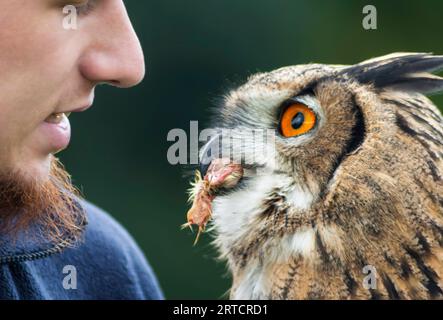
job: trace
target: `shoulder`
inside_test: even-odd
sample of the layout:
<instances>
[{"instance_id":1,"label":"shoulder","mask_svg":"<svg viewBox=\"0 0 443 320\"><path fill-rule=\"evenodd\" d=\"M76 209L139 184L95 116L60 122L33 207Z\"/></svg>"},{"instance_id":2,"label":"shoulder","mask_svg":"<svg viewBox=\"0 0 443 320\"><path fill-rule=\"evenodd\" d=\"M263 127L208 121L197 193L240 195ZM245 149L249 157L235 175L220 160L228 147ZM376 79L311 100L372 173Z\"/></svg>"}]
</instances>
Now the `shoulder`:
<instances>
[{"instance_id":1,"label":"shoulder","mask_svg":"<svg viewBox=\"0 0 443 320\"><path fill-rule=\"evenodd\" d=\"M88 223L85 232L85 240L89 240L91 238L110 249L114 249L118 250L123 249L132 249L139 250L134 240L124 227L105 211L97 206L86 200L81 200L80 202L86 213Z\"/></svg>"},{"instance_id":2,"label":"shoulder","mask_svg":"<svg viewBox=\"0 0 443 320\"><path fill-rule=\"evenodd\" d=\"M83 257L87 257L89 266L93 265L97 272L106 274L105 278L110 280L111 275L116 284L132 284L131 288L136 298L139 297L149 299L159 299L163 298L156 278L149 264L144 255L132 237L117 221L101 208L85 200L81 200L80 203L86 212L88 223L85 229L83 241L79 245L76 251L81 251Z\"/></svg>"}]
</instances>

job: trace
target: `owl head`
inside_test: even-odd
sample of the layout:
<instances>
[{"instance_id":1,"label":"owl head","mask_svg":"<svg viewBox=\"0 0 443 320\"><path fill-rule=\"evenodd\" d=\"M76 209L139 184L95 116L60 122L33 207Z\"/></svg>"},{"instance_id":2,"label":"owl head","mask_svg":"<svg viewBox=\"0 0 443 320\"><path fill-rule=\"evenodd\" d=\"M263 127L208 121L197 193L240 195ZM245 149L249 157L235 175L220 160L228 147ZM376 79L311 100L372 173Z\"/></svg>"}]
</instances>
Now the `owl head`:
<instances>
[{"instance_id":1,"label":"owl head","mask_svg":"<svg viewBox=\"0 0 443 320\"><path fill-rule=\"evenodd\" d=\"M220 139L212 139L201 149L202 175L211 161L224 153L242 164L245 173L237 186L228 190L220 190L213 203L213 226L215 243L226 260L233 275L232 296L237 298L378 297L428 297L442 294L438 276L443 276L443 181L443 119L439 111L425 95L443 90L443 79L430 73L443 68L443 56L418 53L396 53L349 66L339 65L309 64L286 67L267 73L255 74L243 85L229 92L220 107L215 109L213 123ZM365 290L361 285L362 269L370 264L379 271L378 289Z\"/></svg>"}]
</instances>

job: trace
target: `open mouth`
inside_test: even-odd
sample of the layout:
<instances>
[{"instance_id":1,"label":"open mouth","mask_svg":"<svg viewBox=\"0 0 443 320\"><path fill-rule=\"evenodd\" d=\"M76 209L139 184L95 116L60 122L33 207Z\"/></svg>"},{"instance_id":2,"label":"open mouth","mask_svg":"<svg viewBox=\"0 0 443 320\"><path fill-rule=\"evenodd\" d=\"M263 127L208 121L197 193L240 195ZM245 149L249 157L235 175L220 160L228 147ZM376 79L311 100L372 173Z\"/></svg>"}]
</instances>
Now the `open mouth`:
<instances>
[{"instance_id":1,"label":"open mouth","mask_svg":"<svg viewBox=\"0 0 443 320\"><path fill-rule=\"evenodd\" d=\"M46 114L44 119L38 124L37 129L36 138L38 141L38 145L34 146L36 150L44 155L55 154L68 147L69 143L70 143L71 133L70 117L71 113L83 112L92 106L93 98L93 93L91 93L88 100L82 103L80 107L72 107L69 109L59 110L61 109L54 110L50 115Z\"/></svg>"},{"instance_id":2,"label":"open mouth","mask_svg":"<svg viewBox=\"0 0 443 320\"><path fill-rule=\"evenodd\" d=\"M64 149L69 145L71 135L71 131L70 122L68 118L71 112L57 112L51 114L45 119L41 123L38 130L41 137L41 145L40 150L45 154L51 153L55 154Z\"/></svg>"},{"instance_id":3,"label":"open mouth","mask_svg":"<svg viewBox=\"0 0 443 320\"><path fill-rule=\"evenodd\" d=\"M62 112L58 113L54 113L47 117L44 121L48 123L54 124L58 124L62 123L65 118L68 118L71 113L71 112Z\"/></svg>"},{"instance_id":4,"label":"open mouth","mask_svg":"<svg viewBox=\"0 0 443 320\"><path fill-rule=\"evenodd\" d=\"M228 158L216 158L211 161L206 171L203 171L205 177L202 177L200 171L197 171L196 178L191 191L191 198L193 202L191 209L187 212L187 222L182 227L192 227L192 225L197 225L199 230L194 245L198 240L200 235L205 229L206 225L212 217L212 203L217 195L217 191L224 189L231 189L238 185L244 174L243 167L239 164L232 161Z\"/></svg>"}]
</instances>

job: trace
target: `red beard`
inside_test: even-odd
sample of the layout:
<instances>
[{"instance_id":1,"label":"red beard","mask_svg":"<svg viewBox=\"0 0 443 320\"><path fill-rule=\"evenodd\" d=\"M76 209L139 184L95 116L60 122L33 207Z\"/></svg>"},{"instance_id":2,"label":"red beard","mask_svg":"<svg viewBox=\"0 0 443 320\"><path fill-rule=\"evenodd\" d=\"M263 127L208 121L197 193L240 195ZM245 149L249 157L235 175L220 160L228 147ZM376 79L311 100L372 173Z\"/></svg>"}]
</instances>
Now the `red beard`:
<instances>
[{"instance_id":1,"label":"red beard","mask_svg":"<svg viewBox=\"0 0 443 320\"><path fill-rule=\"evenodd\" d=\"M0 175L0 235L11 235L13 238L21 232L26 232L31 225L36 225L47 240L57 242L68 239L74 243L79 237L86 222L86 216L78 201L80 196L78 191L72 184L70 176L57 158L53 157L49 179L44 182L31 179L20 172L12 172Z\"/></svg>"}]
</instances>

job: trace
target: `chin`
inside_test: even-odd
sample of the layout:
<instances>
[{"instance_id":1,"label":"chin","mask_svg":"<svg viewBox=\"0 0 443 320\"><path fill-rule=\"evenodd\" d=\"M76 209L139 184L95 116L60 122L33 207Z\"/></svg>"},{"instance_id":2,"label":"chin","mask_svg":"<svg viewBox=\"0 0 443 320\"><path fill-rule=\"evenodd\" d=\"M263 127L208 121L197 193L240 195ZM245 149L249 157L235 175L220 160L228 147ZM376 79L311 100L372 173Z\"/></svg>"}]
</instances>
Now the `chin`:
<instances>
[{"instance_id":1,"label":"chin","mask_svg":"<svg viewBox=\"0 0 443 320\"><path fill-rule=\"evenodd\" d=\"M44 157L34 159L30 159L26 161L20 162L20 164L15 168L14 172L18 172L21 176L30 181L39 182L45 182L49 179L51 170L51 164L53 160L54 156L50 154Z\"/></svg>"}]
</instances>

